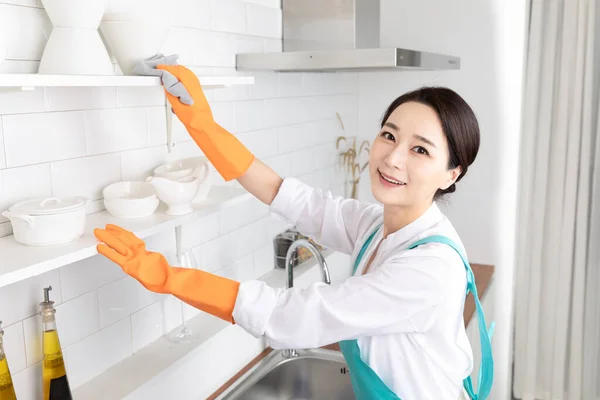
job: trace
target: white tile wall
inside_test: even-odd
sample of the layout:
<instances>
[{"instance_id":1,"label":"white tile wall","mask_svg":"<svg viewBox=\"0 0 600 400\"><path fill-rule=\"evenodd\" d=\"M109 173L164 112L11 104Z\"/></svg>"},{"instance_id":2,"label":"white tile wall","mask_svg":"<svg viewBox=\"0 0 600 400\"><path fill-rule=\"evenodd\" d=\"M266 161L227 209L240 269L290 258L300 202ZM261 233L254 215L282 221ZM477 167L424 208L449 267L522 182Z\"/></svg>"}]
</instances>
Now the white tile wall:
<instances>
[{"instance_id":1,"label":"white tile wall","mask_svg":"<svg viewBox=\"0 0 600 400\"><path fill-rule=\"evenodd\" d=\"M141 108L124 108L105 110L93 110L85 111L86 135L86 147L88 155L102 154L127 150L145 147L148 145L148 134L146 109Z\"/></svg>"},{"instance_id":2,"label":"white tile wall","mask_svg":"<svg viewBox=\"0 0 600 400\"><path fill-rule=\"evenodd\" d=\"M140 180L150 175L155 167L167 161L202 154L178 120L174 117L175 146L171 155L166 152L165 96L161 88L48 88L22 92L0 92L0 212L20 200L33 197L82 195L101 201L103 186L121 180ZM51 297L57 308L57 323L72 387L77 387L200 312L170 296L150 293L103 256L96 256L28 280L0 289L0 320L4 321L6 349L19 400L40 398L41 323L38 312L44 286L52 285ZM357 124L357 76L353 74L317 74L256 72L256 85L235 87L207 92L216 120L230 130L260 158L283 176L296 176L311 184L341 192L341 183L335 171L335 138L342 133L335 113L342 115L347 135L354 135ZM177 0L170 33L162 52L180 54L179 61L201 74L229 75L244 74L235 70L235 52L281 51L281 13L279 0ZM242 281L262 275L273 267L273 236L287 227L285 221L269 216L267 207L254 198L221 212L183 225L183 247L192 250L199 268ZM0 65L0 72L35 72L51 26L41 5L37 0L0 0L0 28L8 38L8 60ZM163 232L147 240L147 248L172 256L174 248L174 232ZM129 6L131 2L110 0L106 10L117 10ZM0 236L10 234L10 223L0 217ZM224 184L221 177L214 173L215 184Z\"/></svg>"},{"instance_id":3,"label":"white tile wall","mask_svg":"<svg viewBox=\"0 0 600 400\"><path fill-rule=\"evenodd\" d=\"M45 111L44 90L34 90L32 91L6 92L0 90L0 108L3 114L8 114L33 113ZM9 63L6 60L4 64ZM0 65L4 65L1 62Z\"/></svg>"},{"instance_id":4,"label":"white tile wall","mask_svg":"<svg viewBox=\"0 0 600 400\"><path fill-rule=\"evenodd\" d=\"M3 115L3 124L5 148L8 167L15 167L85 156L86 152L84 112L80 111L72 111L68 112L56 112L10 115Z\"/></svg>"},{"instance_id":5,"label":"white tile wall","mask_svg":"<svg viewBox=\"0 0 600 400\"><path fill-rule=\"evenodd\" d=\"M79 110L94 109L113 108L117 106L117 100L114 87L94 87L90 88L78 87L51 87L38 90L44 94L45 98L45 111L60 111Z\"/></svg>"},{"instance_id":6,"label":"white tile wall","mask_svg":"<svg viewBox=\"0 0 600 400\"><path fill-rule=\"evenodd\" d=\"M0 207L3 211L16 202L27 198L36 197L48 197L52 195L52 189L50 175L50 164L36 164L17 168L11 168L0 170ZM8 220L0 216L0 222Z\"/></svg>"},{"instance_id":7,"label":"white tile wall","mask_svg":"<svg viewBox=\"0 0 600 400\"><path fill-rule=\"evenodd\" d=\"M4 138L2 124L2 120L0 116L0 149L3 151L0 151L0 169L2 169L6 168L6 158L4 149L5 147L4 142Z\"/></svg>"}]
</instances>

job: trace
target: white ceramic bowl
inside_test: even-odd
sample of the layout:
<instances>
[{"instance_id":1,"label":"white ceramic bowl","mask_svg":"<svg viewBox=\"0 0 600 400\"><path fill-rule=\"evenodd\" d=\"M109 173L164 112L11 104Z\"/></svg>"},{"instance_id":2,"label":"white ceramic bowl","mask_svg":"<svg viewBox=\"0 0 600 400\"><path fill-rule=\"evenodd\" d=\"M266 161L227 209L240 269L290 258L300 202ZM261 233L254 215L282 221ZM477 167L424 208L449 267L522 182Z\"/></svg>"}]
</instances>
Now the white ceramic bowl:
<instances>
[{"instance_id":1,"label":"white ceramic bowl","mask_svg":"<svg viewBox=\"0 0 600 400\"><path fill-rule=\"evenodd\" d=\"M148 183L141 181L122 181L110 185L104 188L103 192L104 198L104 204L108 212L112 215L119 218L137 218L146 217L154 213L160 203L153 186Z\"/></svg>"},{"instance_id":2,"label":"white ceramic bowl","mask_svg":"<svg viewBox=\"0 0 600 400\"><path fill-rule=\"evenodd\" d=\"M197 177L199 177L201 181L198 192L193 201L195 203L206 200L212 186L212 178L210 172L210 164L207 157L192 157L161 165L154 169L154 176L166 178L172 180L176 180L186 176L189 176L195 173ZM203 168L196 169L201 166Z\"/></svg>"},{"instance_id":3,"label":"white ceramic bowl","mask_svg":"<svg viewBox=\"0 0 600 400\"><path fill-rule=\"evenodd\" d=\"M184 164L182 159L181 160L165 164L164 164L154 169L154 176L168 179L172 180L176 180L183 177L192 175L194 171L195 165Z\"/></svg>"},{"instance_id":4,"label":"white ceramic bowl","mask_svg":"<svg viewBox=\"0 0 600 400\"><path fill-rule=\"evenodd\" d=\"M100 31L109 48L111 53L116 60L124 75L131 75L134 66L137 61L143 60L151 57L159 53L168 34L170 26L168 19L161 19L148 15L122 12L120 13L106 13L100 23Z\"/></svg>"},{"instance_id":5,"label":"white ceramic bowl","mask_svg":"<svg viewBox=\"0 0 600 400\"><path fill-rule=\"evenodd\" d=\"M168 208L165 213L169 215L184 215L194 211L192 204L195 197L198 192L201 182L199 178L194 176L186 176L175 180L159 177L151 176L146 179L153 185L160 200L166 204Z\"/></svg>"}]
</instances>

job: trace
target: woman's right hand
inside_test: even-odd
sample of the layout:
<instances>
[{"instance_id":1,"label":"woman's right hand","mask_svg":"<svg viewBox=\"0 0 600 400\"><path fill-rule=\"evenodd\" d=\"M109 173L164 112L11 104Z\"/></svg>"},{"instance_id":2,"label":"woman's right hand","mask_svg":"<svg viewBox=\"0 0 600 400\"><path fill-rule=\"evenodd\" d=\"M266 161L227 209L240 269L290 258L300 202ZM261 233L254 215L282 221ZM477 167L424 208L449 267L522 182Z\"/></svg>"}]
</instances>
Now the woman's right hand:
<instances>
[{"instance_id":1,"label":"woman's right hand","mask_svg":"<svg viewBox=\"0 0 600 400\"><path fill-rule=\"evenodd\" d=\"M170 91L164 90L174 112L180 120L186 127L192 123L194 118L199 119L198 123L203 124L211 124L215 123L213 117L210 107L197 76L189 69L181 65L169 65L159 64L156 68L171 73L178 81L177 85L183 85L187 92L193 98L193 104L189 105L182 103L179 98L175 96Z\"/></svg>"},{"instance_id":2,"label":"woman's right hand","mask_svg":"<svg viewBox=\"0 0 600 400\"><path fill-rule=\"evenodd\" d=\"M223 178L227 181L238 178L246 172L254 161L254 156L237 138L214 121L212 113L199 81L195 74L186 67L178 65L158 65L157 68L168 71L178 79L178 84L183 85L193 100L193 104L189 105L182 103L178 97L174 96L165 89L167 97L175 113L193 139Z\"/></svg>"},{"instance_id":3,"label":"woman's right hand","mask_svg":"<svg viewBox=\"0 0 600 400\"><path fill-rule=\"evenodd\" d=\"M185 126L191 136L217 170L225 180L237 179L240 184L247 190L264 203L270 205L277 194L283 180L279 175L266 165L258 160L254 156L236 137L214 121L211 110L198 79L192 71L182 65L158 65L157 68L167 71L174 75L185 88L195 102L191 105L183 104L179 99L168 92L166 94L176 114Z\"/></svg>"}]
</instances>

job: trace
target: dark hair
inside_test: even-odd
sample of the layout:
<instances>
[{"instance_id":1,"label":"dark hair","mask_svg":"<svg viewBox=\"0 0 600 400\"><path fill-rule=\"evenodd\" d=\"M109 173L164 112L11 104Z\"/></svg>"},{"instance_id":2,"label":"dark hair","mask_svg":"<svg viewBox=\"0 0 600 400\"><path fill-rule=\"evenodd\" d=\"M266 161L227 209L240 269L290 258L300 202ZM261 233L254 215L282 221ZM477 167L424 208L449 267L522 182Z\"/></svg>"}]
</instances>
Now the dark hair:
<instances>
[{"instance_id":1,"label":"dark hair","mask_svg":"<svg viewBox=\"0 0 600 400\"><path fill-rule=\"evenodd\" d=\"M477 119L471 107L466 103L462 97L452 90L444 87L423 87L404 94L393 101L386 111L381 123L382 127L394 110L402 104L408 102L417 102L429 106L435 110L441 122L442 128L448 142L449 154L449 161L448 170L461 166L462 172L456 181L460 181L464 176L477 155L480 143L480 132ZM445 190L437 189L434 199L457 190L454 183Z\"/></svg>"}]
</instances>

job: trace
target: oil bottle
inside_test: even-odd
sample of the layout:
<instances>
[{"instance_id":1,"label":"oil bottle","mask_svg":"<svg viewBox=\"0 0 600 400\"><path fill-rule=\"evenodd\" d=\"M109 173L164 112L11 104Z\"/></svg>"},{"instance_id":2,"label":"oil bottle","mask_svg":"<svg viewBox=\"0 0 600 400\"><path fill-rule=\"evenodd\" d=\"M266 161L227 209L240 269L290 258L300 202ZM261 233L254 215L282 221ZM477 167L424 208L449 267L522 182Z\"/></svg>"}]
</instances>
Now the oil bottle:
<instances>
[{"instance_id":1,"label":"oil bottle","mask_svg":"<svg viewBox=\"0 0 600 400\"><path fill-rule=\"evenodd\" d=\"M44 288L44 301L40 303L43 328L43 359L42 370L43 392L43 400L72 400L72 396L68 381L62 352L56 327L55 314L56 310L53 306L54 302L49 300L49 291L53 289L50 285L48 288Z\"/></svg>"},{"instance_id":2,"label":"oil bottle","mask_svg":"<svg viewBox=\"0 0 600 400\"><path fill-rule=\"evenodd\" d=\"M16 396L7 360L4 351L3 342L3 338L4 332L1 326L2 322L0 320L0 400L16 400Z\"/></svg>"}]
</instances>

